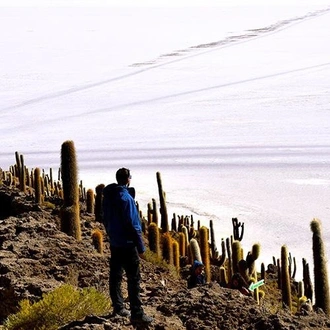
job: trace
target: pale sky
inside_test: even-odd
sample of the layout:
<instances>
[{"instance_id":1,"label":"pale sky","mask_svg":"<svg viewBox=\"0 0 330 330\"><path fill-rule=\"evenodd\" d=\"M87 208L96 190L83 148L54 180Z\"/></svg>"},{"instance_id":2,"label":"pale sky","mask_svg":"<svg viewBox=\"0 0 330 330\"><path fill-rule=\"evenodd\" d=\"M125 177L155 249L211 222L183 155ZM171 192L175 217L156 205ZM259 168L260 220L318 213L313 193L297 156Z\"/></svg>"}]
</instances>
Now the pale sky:
<instances>
[{"instance_id":1,"label":"pale sky","mask_svg":"<svg viewBox=\"0 0 330 330\"><path fill-rule=\"evenodd\" d=\"M174 0L176 1L170 0L0 0L0 6L18 6L22 7L39 6L45 7L60 6L93 6L91 7L99 6L133 6L163 7L202 6L225 6L229 5L232 6L241 5L239 6L248 5L319 5L330 6L330 0Z\"/></svg>"}]
</instances>

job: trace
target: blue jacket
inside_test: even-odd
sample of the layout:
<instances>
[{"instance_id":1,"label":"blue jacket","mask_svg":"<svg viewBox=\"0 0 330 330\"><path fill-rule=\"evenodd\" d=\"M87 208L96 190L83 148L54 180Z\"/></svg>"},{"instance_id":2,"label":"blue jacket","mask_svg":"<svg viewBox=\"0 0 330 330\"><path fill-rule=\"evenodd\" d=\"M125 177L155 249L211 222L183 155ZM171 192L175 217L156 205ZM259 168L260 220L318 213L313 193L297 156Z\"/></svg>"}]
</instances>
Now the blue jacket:
<instances>
[{"instance_id":1,"label":"blue jacket","mask_svg":"<svg viewBox=\"0 0 330 330\"><path fill-rule=\"evenodd\" d=\"M136 205L126 186L121 186L115 183L106 186L103 190L103 221L105 228L110 240L110 245L116 247L127 247L136 246L139 253L144 253L145 248L142 237L142 232L140 219Z\"/></svg>"}]
</instances>

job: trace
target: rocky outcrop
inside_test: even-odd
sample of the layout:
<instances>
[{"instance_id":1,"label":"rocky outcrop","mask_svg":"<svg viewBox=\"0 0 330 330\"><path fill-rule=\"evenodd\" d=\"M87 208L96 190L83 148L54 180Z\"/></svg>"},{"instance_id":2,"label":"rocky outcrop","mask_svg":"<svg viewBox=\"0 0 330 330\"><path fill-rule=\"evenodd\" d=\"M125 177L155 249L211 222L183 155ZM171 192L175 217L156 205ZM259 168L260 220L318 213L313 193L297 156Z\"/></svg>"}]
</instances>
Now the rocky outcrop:
<instances>
[{"instance_id":1,"label":"rocky outcrop","mask_svg":"<svg viewBox=\"0 0 330 330\"><path fill-rule=\"evenodd\" d=\"M108 291L108 253L101 255L97 253L92 243L91 234L92 229L101 225L93 221L91 216L86 215L83 222L84 226L83 240L79 242L59 230L59 220L55 210L43 210L40 206L28 201L17 191L10 192L8 188L1 187L0 194L2 216L0 222L0 322L16 309L21 299L28 298L34 301L40 298L42 294L51 290L63 283L69 283L81 287L94 286Z\"/></svg>"}]
</instances>

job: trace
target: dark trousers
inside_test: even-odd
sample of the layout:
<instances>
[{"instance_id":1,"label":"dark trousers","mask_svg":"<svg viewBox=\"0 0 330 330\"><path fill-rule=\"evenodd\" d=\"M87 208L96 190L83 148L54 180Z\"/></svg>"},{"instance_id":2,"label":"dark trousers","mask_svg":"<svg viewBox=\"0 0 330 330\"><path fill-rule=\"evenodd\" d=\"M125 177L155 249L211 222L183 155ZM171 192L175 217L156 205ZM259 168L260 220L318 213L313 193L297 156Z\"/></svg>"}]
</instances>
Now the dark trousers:
<instances>
[{"instance_id":1,"label":"dark trousers","mask_svg":"<svg viewBox=\"0 0 330 330\"><path fill-rule=\"evenodd\" d=\"M140 262L138 253L135 247L124 248L111 246L110 271L109 288L110 286L110 295L115 312L121 310L124 306L124 302L122 294L121 286L123 275L124 269L127 277L127 286L130 304L131 313L131 317L138 317L143 314L142 303L140 297L140 281L141 279L139 266Z\"/></svg>"}]
</instances>

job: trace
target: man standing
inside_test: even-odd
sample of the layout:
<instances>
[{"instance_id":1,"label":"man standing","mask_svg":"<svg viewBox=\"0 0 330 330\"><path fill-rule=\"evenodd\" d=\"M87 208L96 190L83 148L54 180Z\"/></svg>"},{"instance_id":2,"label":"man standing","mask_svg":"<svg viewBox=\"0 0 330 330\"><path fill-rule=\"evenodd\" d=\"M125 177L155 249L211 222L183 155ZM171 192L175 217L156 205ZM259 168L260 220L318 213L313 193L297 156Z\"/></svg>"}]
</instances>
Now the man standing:
<instances>
[{"instance_id":1,"label":"man standing","mask_svg":"<svg viewBox=\"0 0 330 330\"><path fill-rule=\"evenodd\" d=\"M128 188L130 183L131 177L129 169L124 168L120 168L116 173L117 184L113 183L105 187L103 191L103 222L110 241L111 258L110 259L110 277L109 281L110 291L110 295L115 314L122 316L130 316L129 310L125 309L121 288L123 273L123 269L126 272L132 323L151 323L153 319L144 314L140 297L140 262L139 257L143 258L145 247L143 243L141 225L137 208L134 199L129 192Z\"/></svg>"}]
</instances>

